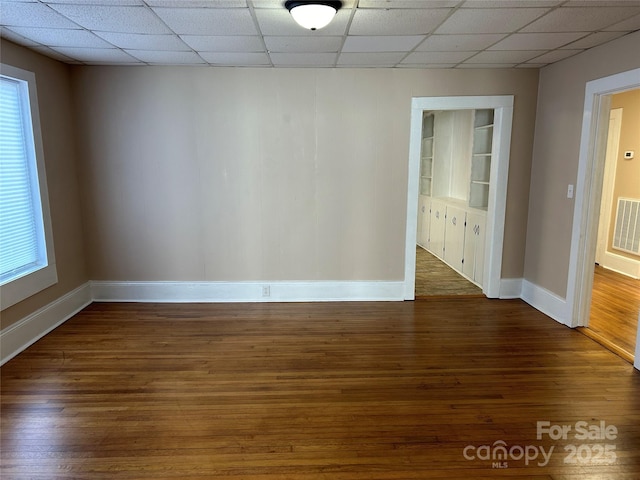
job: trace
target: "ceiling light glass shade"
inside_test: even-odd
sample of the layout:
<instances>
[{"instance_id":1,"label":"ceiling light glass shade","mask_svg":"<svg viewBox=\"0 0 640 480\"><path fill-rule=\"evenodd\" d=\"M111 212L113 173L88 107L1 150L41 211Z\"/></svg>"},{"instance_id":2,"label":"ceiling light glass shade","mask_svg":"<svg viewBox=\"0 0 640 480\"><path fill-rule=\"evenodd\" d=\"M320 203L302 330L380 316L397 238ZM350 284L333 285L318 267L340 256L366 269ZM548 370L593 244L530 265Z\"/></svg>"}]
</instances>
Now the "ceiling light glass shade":
<instances>
[{"instance_id":1,"label":"ceiling light glass shade","mask_svg":"<svg viewBox=\"0 0 640 480\"><path fill-rule=\"evenodd\" d=\"M336 14L338 9L343 5L340 1L319 0L311 1L289 1L285 2L285 6L298 24L307 29L312 30L320 29L329 24Z\"/></svg>"}]
</instances>

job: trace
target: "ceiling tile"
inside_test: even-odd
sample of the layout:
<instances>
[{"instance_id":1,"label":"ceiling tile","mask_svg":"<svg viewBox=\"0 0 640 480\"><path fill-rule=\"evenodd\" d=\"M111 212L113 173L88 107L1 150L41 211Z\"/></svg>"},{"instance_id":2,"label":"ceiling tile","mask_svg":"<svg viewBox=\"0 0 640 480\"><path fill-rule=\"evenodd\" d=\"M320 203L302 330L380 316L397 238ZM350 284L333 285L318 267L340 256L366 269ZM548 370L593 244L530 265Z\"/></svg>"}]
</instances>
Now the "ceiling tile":
<instances>
[{"instance_id":1,"label":"ceiling tile","mask_svg":"<svg viewBox=\"0 0 640 480\"><path fill-rule=\"evenodd\" d=\"M584 50L573 50L564 49L560 50L555 50L551 52L544 54L534 58L530 59L529 62L534 63L553 63L560 60L564 59L582 52Z\"/></svg>"},{"instance_id":2,"label":"ceiling tile","mask_svg":"<svg viewBox=\"0 0 640 480\"><path fill-rule=\"evenodd\" d=\"M62 15L43 4L37 3L24 3L13 2L2 4L2 14L0 17L0 24L7 26L40 27L43 28L78 28L79 25L66 18Z\"/></svg>"},{"instance_id":3,"label":"ceiling tile","mask_svg":"<svg viewBox=\"0 0 640 480\"><path fill-rule=\"evenodd\" d=\"M16 33L6 27L0 27L0 35L2 39L6 39L14 42L15 43L29 47L34 47L39 45L38 43L30 39Z\"/></svg>"},{"instance_id":4,"label":"ceiling tile","mask_svg":"<svg viewBox=\"0 0 640 480\"><path fill-rule=\"evenodd\" d=\"M93 30L127 33L153 34L172 33L147 7L110 6L94 5L79 5L57 4L52 7L78 24L88 29Z\"/></svg>"},{"instance_id":5,"label":"ceiling tile","mask_svg":"<svg viewBox=\"0 0 640 480\"><path fill-rule=\"evenodd\" d=\"M60 29L48 28L18 27L13 27L12 30L18 34L29 38L36 42L52 47L61 46L75 47L96 48L112 48L112 45L87 30Z\"/></svg>"},{"instance_id":6,"label":"ceiling tile","mask_svg":"<svg viewBox=\"0 0 640 480\"><path fill-rule=\"evenodd\" d=\"M395 66L398 68L403 68L407 69L411 68L418 69L447 69L454 68L457 64L406 64L402 63Z\"/></svg>"},{"instance_id":7,"label":"ceiling tile","mask_svg":"<svg viewBox=\"0 0 640 480\"><path fill-rule=\"evenodd\" d=\"M204 60L194 52L190 51L170 51L148 50L126 50L129 54L143 62L153 64L181 65L194 64L205 64Z\"/></svg>"},{"instance_id":8,"label":"ceiling tile","mask_svg":"<svg viewBox=\"0 0 640 480\"><path fill-rule=\"evenodd\" d=\"M504 9L458 9L437 29L435 33L440 34L452 33L463 34L486 33L510 33L515 31L547 12L549 9L541 8L506 8Z\"/></svg>"},{"instance_id":9,"label":"ceiling tile","mask_svg":"<svg viewBox=\"0 0 640 480\"><path fill-rule=\"evenodd\" d=\"M518 8L525 7L554 7L564 2L566 0L467 0L462 6L462 8L505 8L514 7Z\"/></svg>"},{"instance_id":10,"label":"ceiling tile","mask_svg":"<svg viewBox=\"0 0 640 480\"><path fill-rule=\"evenodd\" d=\"M259 36L213 36L191 35L181 35L182 40L193 49L199 52L264 52L264 46Z\"/></svg>"},{"instance_id":11,"label":"ceiling tile","mask_svg":"<svg viewBox=\"0 0 640 480\"><path fill-rule=\"evenodd\" d=\"M428 37L422 44L417 47L416 51L463 51L482 50L504 38L506 34L482 34L468 35L462 34L454 35L439 35L435 34Z\"/></svg>"},{"instance_id":12,"label":"ceiling tile","mask_svg":"<svg viewBox=\"0 0 640 480\"><path fill-rule=\"evenodd\" d=\"M572 32L568 33L516 33L509 36L489 48L489 50L511 50L554 49L583 37L586 34L583 32Z\"/></svg>"},{"instance_id":13,"label":"ceiling tile","mask_svg":"<svg viewBox=\"0 0 640 480\"><path fill-rule=\"evenodd\" d=\"M245 9L178 8L163 8L159 7L153 9L164 22L174 31L179 34L204 35L258 35L249 10Z\"/></svg>"},{"instance_id":14,"label":"ceiling tile","mask_svg":"<svg viewBox=\"0 0 640 480\"><path fill-rule=\"evenodd\" d=\"M607 42L620 37L626 33L620 32L598 32L589 35L569 44L560 48L567 49L587 49Z\"/></svg>"},{"instance_id":15,"label":"ceiling tile","mask_svg":"<svg viewBox=\"0 0 640 480\"><path fill-rule=\"evenodd\" d=\"M232 53L210 52L201 52L200 54L208 63L216 65L233 66L270 66L269 58L266 53Z\"/></svg>"},{"instance_id":16,"label":"ceiling tile","mask_svg":"<svg viewBox=\"0 0 640 480\"><path fill-rule=\"evenodd\" d=\"M126 64L139 63L139 61L120 49L95 49L85 48L63 47L56 47L55 50L62 54L79 61L94 64Z\"/></svg>"},{"instance_id":17,"label":"ceiling tile","mask_svg":"<svg viewBox=\"0 0 640 480\"><path fill-rule=\"evenodd\" d=\"M277 9L256 9L255 12L262 35L277 36L282 36L289 35L296 36L300 35L317 36L340 36L344 34L349 20L349 10L342 9L338 11L332 22L327 26L313 32L302 27L295 22L287 10L283 8Z\"/></svg>"},{"instance_id":18,"label":"ceiling tile","mask_svg":"<svg viewBox=\"0 0 640 480\"><path fill-rule=\"evenodd\" d=\"M640 7L633 7L629 8L621 7L610 7L606 8L596 7L584 7L568 8L562 7L548 13L548 14L522 29L522 32L539 32L586 31L602 29L636 14L640 14Z\"/></svg>"},{"instance_id":19,"label":"ceiling tile","mask_svg":"<svg viewBox=\"0 0 640 480\"><path fill-rule=\"evenodd\" d=\"M358 4L358 8L368 8L391 9L395 8L410 9L423 8L425 5L425 0L360 0ZM460 0L428 0L428 8L455 7L460 3Z\"/></svg>"},{"instance_id":20,"label":"ceiling tile","mask_svg":"<svg viewBox=\"0 0 640 480\"><path fill-rule=\"evenodd\" d=\"M640 6L640 0L569 0L563 5L564 7L585 6L599 6L603 7L622 6Z\"/></svg>"},{"instance_id":21,"label":"ceiling tile","mask_svg":"<svg viewBox=\"0 0 640 480\"><path fill-rule=\"evenodd\" d=\"M285 0L247 0L247 2L253 5L257 9L262 9L266 8L275 9L282 9L286 11L284 7ZM352 8L355 4L357 0L342 0L342 10L348 9Z\"/></svg>"},{"instance_id":22,"label":"ceiling tile","mask_svg":"<svg viewBox=\"0 0 640 480\"><path fill-rule=\"evenodd\" d=\"M126 49L143 50L179 51L183 51L190 50L189 46L182 41L177 36L169 34L152 34L146 35L126 33L108 32L98 32L97 35L114 45L120 48Z\"/></svg>"},{"instance_id":23,"label":"ceiling tile","mask_svg":"<svg viewBox=\"0 0 640 480\"><path fill-rule=\"evenodd\" d=\"M606 31L624 31L629 32L634 31L640 29L640 14L635 16L621 22L612 25L604 29Z\"/></svg>"},{"instance_id":24,"label":"ceiling tile","mask_svg":"<svg viewBox=\"0 0 640 480\"><path fill-rule=\"evenodd\" d=\"M467 69L471 68L482 69L508 68L512 68L516 66L515 62L511 64L507 63L487 64L477 63L479 64L463 63L464 64L457 65L456 68L461 69Z\"/></svg>"},{"instance_id":25,"label":"ceiling tile","mask_svg":"<svg viewBox=\"0 0 640 480\"><path fill-rule=\"evenodd\" d=\"M426 34L432 32L450 13L452 9L399 9L393 10L365 9L357 9L349 30L349 35L393 35L400 31L405 35Z\"/></svg>"},{"instance_id":26,"label":"ceiling tile","mask_svg":"<svg viewBox=\"0 0 640 480\"><path fill-rule=\"evenodd\" d=\"M425 64L436 63L440 64L449 63L456 64L461 62L478 52L413 52L406 57L401 63L418 64Z\"/></svg>"},{"instance_id":27,"label":"ceiling tile","mask_svg":"<svg viewBox=\"0 0 640 480\"><path fill-rule=\"evenodd\" d=\"M345 41L342 51L347 52L405 52L411 50L426 37L421 35L419 36L349 36Z\"/></svg>"},{"instance_id":28,"label":"ceiling tile","mask_svg":"<svg viewBox=\"0 0 640 480\"><path fill-rule=\"evenodd\" d=\"M274 52L269 55L275 67L276 66L334 66L336 59L336 54L332 53L282 53Z\"/></svg>"},{"instance_id":29,"label":"ceiling tile","mask_svg":"<svg viewBox=\"0 0 640 480\"><path fill-rule=\"evenodd\" d=\"M251 0L252 3L255 8L274 8L283 9L284 7L284 0Z\"/></svg>"},{"instance_id":30,"label":"ceiling tile","mask_svg":"<svg viewBox=\"0 0 640 480\"><path fill-rule=\"evenodd\" d=\"M38 46L33 48L33 50L41 54L57 60L63 62L67 62L73 64L82 64L76 60L72 59L72 58L54 50L48 47L42 46Z\"/></svg>"},{"instance_id":31,"label":"ceiling tile","mask_svg":"<svg viewBox=\"0 0 640 480\"><path fill-rule=\"evenodd\" d=\"M379 53L341 53L338 60L338 65L345 66L393 66L401 61L405 54L396 52L383 52Z\"/></svg>"},{"instance_id":32,"label":"ceiling tile","mask_svg":"<svg viewBox=\"0 0 640 480\"><path fill-rule=\"evenodd\" d=\"M332 36L314 37L298 37L276 36L264 36L267 49L271 52L306 53L338 52L343 42L343 37Z\"/></svg>"},{"instance_id":33,"label":"ceiling tile","mask_svg":"<svg viewBox=\"0 0 640 480\"><path fill-rule=\"evenodd\" d=\"M165 7L188 8L234 8L247 7L247 3L246 0L214 0L216 1L208 0L146 0L147 4L152 7Z\"/></svg>"},{"instance_id":34,"label":"ceiling tile","mask_svg":"<svg viewBox=\"0 0 640 480\"><path fill-rule=\"evenodd\" d=\"M486 51L478 53L477 55L465 61L465 63L501 64L502 63L521 63L546 52L542 51L530 51L519 50L515 51Z\"/></svg>"},{"instance_id":35,"label":"ceiling tile","mask_svg":"<svg viewBox=\"0 0 640 480\"><path fill-rule=\"evenodd\" d=\"M64 4L87 5L103 5L126 6L145 6L145 2L142 0L41 0L45 3L52 4Z\"/></svg>"}]
</instances>

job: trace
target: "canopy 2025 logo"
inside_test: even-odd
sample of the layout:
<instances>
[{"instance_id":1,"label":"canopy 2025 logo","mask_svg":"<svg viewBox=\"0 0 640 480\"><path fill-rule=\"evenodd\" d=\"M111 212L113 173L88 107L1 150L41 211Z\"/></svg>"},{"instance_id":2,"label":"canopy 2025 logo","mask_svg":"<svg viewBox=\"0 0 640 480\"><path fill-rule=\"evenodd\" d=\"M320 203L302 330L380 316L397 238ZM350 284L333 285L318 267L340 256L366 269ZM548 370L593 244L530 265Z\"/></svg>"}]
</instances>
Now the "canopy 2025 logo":
<instances>
[{"instance_id":1,"label":"canopy 2025 logo","mask_svg":"<svg viewBox=\"0 0 640 480\"><path fill-rule=\"evenodd\" d=\"M612 443L603 443L616 440L618 435L617 427L602 421L594 424L584 421L579 421L574 424L552 424L548 421L537 421L537 439L541 440L546 436L553 440L567 440L571 439L584 442L580 444L565 444L564 449L567 453L564 459L564 463L571 464L610 464L615 462L617 458L616 451L616 445ZM597 443L586 443L588 442L599 442Z\"/></svg>"},{"instance_id":2,"label":"canopy 2025 logo","mask_svg":"<svg viewBox=\"0 0 640 480\"><path fill-rule=\"evenodd\" d=\"M538 421L536 429L536 440L570 441L578 441L583 443L570 443L563 446L565 455L562 461L566 464L610 464L616 462L616 444L610 443L618 437L618 428L603 421L596 423L590 423L586 421L579 421L573 424L552 424L548 421ZM546 447L542 445L508 445L504 440L498 440L490 444L477 446L467 445L463 450L463 455L466 460L480 460L491 462L491 468L509 468L509 462L524 462L525 466L535 465L541 467L548 465L556 448L556 444Z\"/></svg>"}]
</instances>

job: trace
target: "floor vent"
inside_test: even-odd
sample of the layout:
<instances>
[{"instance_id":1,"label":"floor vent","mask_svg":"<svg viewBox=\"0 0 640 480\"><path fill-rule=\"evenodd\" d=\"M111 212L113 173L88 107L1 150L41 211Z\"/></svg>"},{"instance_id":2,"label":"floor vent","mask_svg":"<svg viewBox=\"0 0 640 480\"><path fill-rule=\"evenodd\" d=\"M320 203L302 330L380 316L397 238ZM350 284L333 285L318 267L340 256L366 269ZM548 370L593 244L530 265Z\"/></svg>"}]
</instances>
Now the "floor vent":
<instances>
[{"instance_id":1,"label":"floor vent","mask_svg":"<svg viewBox=\"0 0 640 480\"><path fill-rule=\"evenodd\" d=\"M640 255L640 199L620 198L618 200L616 220L613 243L613 248L634 254Z\"/></svg>"}]
</instances>

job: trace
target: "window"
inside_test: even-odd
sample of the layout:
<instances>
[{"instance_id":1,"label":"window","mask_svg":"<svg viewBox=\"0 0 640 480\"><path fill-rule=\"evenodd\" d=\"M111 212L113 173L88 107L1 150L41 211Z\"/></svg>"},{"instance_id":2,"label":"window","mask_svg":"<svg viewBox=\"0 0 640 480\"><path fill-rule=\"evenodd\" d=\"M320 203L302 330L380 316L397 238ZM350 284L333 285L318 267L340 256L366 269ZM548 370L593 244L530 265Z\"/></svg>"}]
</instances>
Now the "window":
<instances>
[{"instance_id":1,"label":"window","mask_svg":"<svg viewBox=\"0 0 640 480\"><path fill-rule=\"evenodd\" d=\"M4 309L19 302L57 282L44 165L34 74L11 66L0 65L0 295L1 308Z\"/></svg>"}]
</instances>

